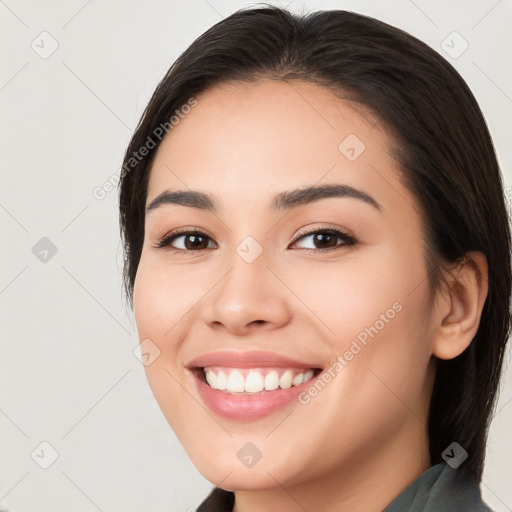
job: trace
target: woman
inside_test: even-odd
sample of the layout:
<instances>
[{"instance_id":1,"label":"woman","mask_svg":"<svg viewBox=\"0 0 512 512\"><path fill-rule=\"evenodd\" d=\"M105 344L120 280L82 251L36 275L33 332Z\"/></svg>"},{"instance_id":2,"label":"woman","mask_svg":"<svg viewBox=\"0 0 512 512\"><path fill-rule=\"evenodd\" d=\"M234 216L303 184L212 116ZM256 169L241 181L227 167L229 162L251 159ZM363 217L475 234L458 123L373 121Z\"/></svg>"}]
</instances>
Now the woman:
<instances>
[{"instance_id":1,"label":"woman","mask_svg":"<svg viewBox=\"0 0 512 512\"><path fill-rule=\"evenodd\" d=\"M120 220L125 252L125 284L141 341L158 355L144 368L156 400L198 470L216 486L198 511L307 510L394 511L403 510L490 510L482 501L479 490L489 423L495 402L510 323L510 234L501 178L490 135L476 101L462 78L443 58L419 40L378 20L346 11L315 12L301 17L275 7L240 10L205 32L175 62L154 93L126 151L120 185Z\"/></svg>"}]
</instances>

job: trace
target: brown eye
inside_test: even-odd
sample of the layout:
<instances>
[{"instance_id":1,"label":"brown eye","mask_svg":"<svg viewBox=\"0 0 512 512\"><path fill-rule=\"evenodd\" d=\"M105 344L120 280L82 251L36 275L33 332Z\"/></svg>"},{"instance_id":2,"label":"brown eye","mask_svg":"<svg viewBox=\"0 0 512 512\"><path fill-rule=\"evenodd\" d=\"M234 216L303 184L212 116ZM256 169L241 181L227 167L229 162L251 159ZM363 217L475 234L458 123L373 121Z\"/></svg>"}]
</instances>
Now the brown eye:
<instances>
[{"instance_id":1,"label":"brown eye","mask_svg":"<svg viewBox=\"0 0 512 512\"><path fill-rule=\"evenodd\" d=\"M177 249L177 252L186 252L199 251L208 248L208 241L211 240L209 236L202 232L197 230L192 231L182 231L169 234L157 242L156 247L161 248L168 247ZM173 244L182 238L184 242L180 242L181 247L177 247Z\"/></svg>"},{"instance_id":2,"label":"brown eye","mask_svg":"<svg viewBox=\"0 0 512 512\"><path fill-rule=\"evenodd\" d=\"M199 252L205 249L212 248L217 248L212 239L204 232L197 230L182 230L166 235L156 243L155 247L173 249L177 252L187 253L188 252ZM313 231L300 235L292 244L311 238L313 247L302 247L303 250L316 252L333 250L340 248L357 244L357 240L346 233L337 229L330 228ZM179 240L179 245L175 242Z\"/></svg>"},{"instance_id":3,"label":"brown eye","mask_svg":"<svg viewBox=\"0 0 512 512\"><path fill-rule=\"evenodd\" d=\"M311 238L313 247L302 247L307 250L320 251L327 251L341 247L354 245L358 242L353 237L337 229L323 229L321 230L311 231L298 237L293 243L295 244L299 241ZM342 241L342 243L337 243L338 239Z\"/></svg>"},{"instance_id":4,"label":"brown eye","mask_svg":"<svg viewBox=\"0 0 512 512\"><path fill-rule=\"evenodd\" d=\"M195 250L203 248L207 248L208 245L207 238L201 235L193 234L183 235L185 241L184 245L187 250ZM177 237L173 240L175 240L181 237Z\"/></svg>"}]
</instances>

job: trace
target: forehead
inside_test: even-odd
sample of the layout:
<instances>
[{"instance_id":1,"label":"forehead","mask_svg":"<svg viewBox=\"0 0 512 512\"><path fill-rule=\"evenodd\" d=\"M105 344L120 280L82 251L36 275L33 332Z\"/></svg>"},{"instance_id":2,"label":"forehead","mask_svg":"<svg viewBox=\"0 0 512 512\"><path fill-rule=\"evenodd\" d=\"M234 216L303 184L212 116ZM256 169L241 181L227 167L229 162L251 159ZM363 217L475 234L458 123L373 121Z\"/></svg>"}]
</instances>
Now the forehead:
<instances>
[{"instance_id":1,"label":"forehead","mask_svg":"<svg viewBox=\"0 0 512 512\"><path fill-rule=\"evenodd\" d=\"M148 202L165 189L186 189L203 190L228 202L232 200L243 206L254 200L268 202L268 197L283 190L327 182L334 182L359 188L370 187L373 195L381 197L380 204L396 198L396 194L408 194L399 181L396 163L391 157L389 151L392 140L366 108L342 100L326 88L307 82L284 82L265 79L256 82L223 84L207 90L197 97L197 105L177 123L160 144L151 172L148 189Z\"/></svg>"}]
</instances>

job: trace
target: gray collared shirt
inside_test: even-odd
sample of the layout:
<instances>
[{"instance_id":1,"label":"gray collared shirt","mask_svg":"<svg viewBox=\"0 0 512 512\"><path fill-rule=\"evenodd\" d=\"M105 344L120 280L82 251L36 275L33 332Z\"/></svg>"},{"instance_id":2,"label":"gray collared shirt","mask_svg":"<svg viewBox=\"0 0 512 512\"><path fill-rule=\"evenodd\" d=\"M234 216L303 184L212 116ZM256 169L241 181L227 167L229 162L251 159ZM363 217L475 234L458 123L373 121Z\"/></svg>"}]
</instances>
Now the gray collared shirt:
<instances>
[{"instance_id":1,"label":"gray collared shirt","mask_svg":"<svg viewBox=\"0 0 512 512\"><path fill-rule=\"evenodd\" d=\"M444 462L431 467L422 474L388 505L382 512L494 512L482 501L479 486L467 480L460 471L453 469ZM196 512L232 512L234 504L234 493L215 487L198 508Z\"/></svg>"}]
</instances>

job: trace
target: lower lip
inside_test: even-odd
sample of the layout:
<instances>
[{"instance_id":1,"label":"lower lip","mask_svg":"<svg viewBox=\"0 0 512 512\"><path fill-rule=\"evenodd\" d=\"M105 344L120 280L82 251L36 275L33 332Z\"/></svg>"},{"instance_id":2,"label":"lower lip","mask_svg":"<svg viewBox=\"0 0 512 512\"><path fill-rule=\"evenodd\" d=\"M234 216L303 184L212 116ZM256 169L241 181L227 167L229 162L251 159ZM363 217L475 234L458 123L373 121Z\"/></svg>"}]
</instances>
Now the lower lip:
<instances>
[{"instance_id":1,"label":"lower lip","mask_svg":"<svg viewBox=\"0 0 512 512\"><path fill-rule=\"evenodd\" d=\"M239 420L253 420L267 416L283 408L293 402L301 392L307 389L318 377L321 373L302 384L285 389L279 389L272 391L262 392L257 394L237 395L214 389L199 378L197 372L193 372L199 394L210 410L219 415L230 419Z\"/></svg>"}]
</instances>

